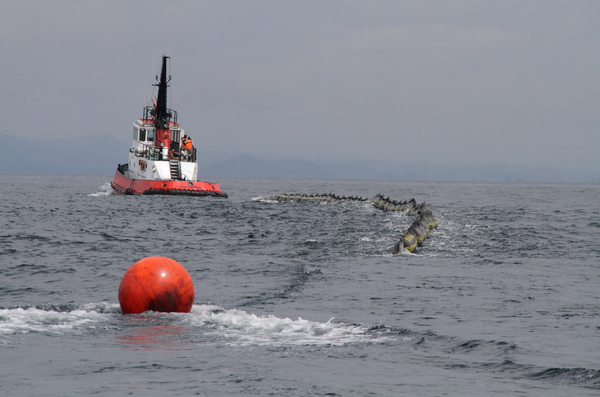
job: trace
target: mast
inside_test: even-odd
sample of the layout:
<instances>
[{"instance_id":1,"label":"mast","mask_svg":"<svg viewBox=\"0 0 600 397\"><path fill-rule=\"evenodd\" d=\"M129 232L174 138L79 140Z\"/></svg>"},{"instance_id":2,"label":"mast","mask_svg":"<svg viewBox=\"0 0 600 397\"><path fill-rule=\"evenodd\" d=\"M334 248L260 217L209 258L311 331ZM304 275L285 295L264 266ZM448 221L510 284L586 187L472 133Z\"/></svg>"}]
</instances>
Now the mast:
<instances>
[{"instance_id":1,"label":"mast","mask_svg":"<svg viewBox=\"0 0 600 397\"><path fill-rule=\"evenodd\" d=\"M155 123L157 130L161 130L167 128L168 126L169 115L167 113L167 60L169 57L163 55L162 64L161 75L160 79L157 83L158 87L158 93L156 109L156 118Z\"/></svg>"},{"instance_id":2,"label":"mast","mask_svg":"<svg viewBox=\"0 0 600 397\"><path fill-rule=\"evenodd\" d=\"M157 132L157 140L156 144L163 149L163 157L165 160L170 148L170 139L169 122L171 115L168 111L167 106L167 91L168 83L170 80L170 75L167 79L167 59L171 58L163 54L160 80L157 79L158 92L155 117L155 125Z\"/></svg>"}]
</instances>

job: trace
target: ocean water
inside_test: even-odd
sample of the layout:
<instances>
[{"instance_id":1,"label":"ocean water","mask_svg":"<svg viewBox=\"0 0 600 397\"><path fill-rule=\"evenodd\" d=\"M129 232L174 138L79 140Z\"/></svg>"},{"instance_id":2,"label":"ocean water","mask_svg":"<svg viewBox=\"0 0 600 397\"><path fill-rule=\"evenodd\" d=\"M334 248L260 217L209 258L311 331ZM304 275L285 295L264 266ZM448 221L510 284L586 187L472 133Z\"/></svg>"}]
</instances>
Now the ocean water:
<instances>
[{"instance_id":1,"label":"ocean water","mask_svg":"<svg viewBox=\"0 0 600 397\"><path fill-rule=\"evenodd\" d=\"M230 199L153 196L118 196L110 193L109 176L0 175L0 396L71 396L75 395L132 396L268 396L600 396L600 184L450 183L383 181L251 179L224 178L218 181ZM146 313L139 315L122 315L116 295L122 275L136 260L155 255L168 256L185 266L193 280L197 296L191 314ZM280 193L330 193L368 197L381 193L394 199L426 201L440 223L416 254L391 255L393 245L413 220L409 214L376 210L370 203L264 202L259 198Z\"/></svg>"}]
</instances>

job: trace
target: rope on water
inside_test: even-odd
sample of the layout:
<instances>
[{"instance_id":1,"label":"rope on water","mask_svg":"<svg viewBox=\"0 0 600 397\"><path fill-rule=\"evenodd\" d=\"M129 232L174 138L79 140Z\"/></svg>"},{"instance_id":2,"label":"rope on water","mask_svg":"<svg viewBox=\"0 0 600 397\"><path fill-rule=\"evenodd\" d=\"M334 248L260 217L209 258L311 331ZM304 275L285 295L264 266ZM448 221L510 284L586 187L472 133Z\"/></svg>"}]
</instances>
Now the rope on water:
<instances>
[{"instance_id":1,"label":"rope on water","mask_svg":"<svg viewBox=\"0 0 600 397\"><path fill-rule=\"evenodd\" d=\"M321 271L318 269L306 271L304 266L302 264L299 269L299 273L294 279L292 283L279 292L274 293L270 295L251 299L238 304L232 305L226 309L232 309L240 307L249 306L257 303L261 303L271 299L275 299L295 290L305 284L308 278L316 274L321 274Z\"/></svg>"}]
</instances>

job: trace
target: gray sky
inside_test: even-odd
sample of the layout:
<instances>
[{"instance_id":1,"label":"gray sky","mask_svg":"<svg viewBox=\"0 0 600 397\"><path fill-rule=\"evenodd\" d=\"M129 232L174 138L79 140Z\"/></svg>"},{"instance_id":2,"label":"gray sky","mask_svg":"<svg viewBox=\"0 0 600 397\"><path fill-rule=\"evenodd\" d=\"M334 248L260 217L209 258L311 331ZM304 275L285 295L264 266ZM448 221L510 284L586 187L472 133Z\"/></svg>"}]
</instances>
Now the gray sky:
<instances>
[{"instance_id":1,"label":"gray sky","mask_svg":"<svg viewBox=\"0 0 600 397\"><path fill-rule=\"evenodd\" d=\"M600 171L600 1L284 1L4 1L0 3L0 116L6 125L0 132L37 138L70 137L107 133L129 141L132 125L154 93L151 84L159 71L160 52L171 56L169 107L179 111L179 121L201 149L313 160L381 160L399 163L430 163L456 165L503 164L551 167L564 170Z\"/></svg>"}]
</instances>

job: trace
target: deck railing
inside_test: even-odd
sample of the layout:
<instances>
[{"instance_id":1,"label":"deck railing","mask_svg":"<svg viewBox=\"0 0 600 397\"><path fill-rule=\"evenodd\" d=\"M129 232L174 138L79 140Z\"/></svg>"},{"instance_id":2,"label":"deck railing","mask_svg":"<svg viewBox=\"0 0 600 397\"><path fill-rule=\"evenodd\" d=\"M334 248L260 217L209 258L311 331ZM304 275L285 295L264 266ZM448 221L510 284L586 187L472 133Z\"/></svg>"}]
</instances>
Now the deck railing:
<instances>
[{"instance_id":1,"label":"deck railing","mask_svg":"<svg viewBox=\"0 0 600 397\"><path fill-rule=\"evenodd\" d=\"M133 148L129 149L138 157L143 157L149 160L158 161L165 161L170 160L168 159L164 159L162 155L162 151L160 148L153 146L149 146L146 150L142 151ZM190 162L196 162L197 158L197 151L194 147L187 151L190 153L186 154L182 153L184 149L180 152L171 151L169 159L176 159L181 161Z\"/></svg>"},{"instance_id":2,"label":"deck railing","mask_svg":"<svg viewBox=\"0 0 600 397\"><path fill-rule=\"evenodd\" d=\"M154 106L148 106L144 107L144 113L143 120L151 120L155 114L156 111ZM177 111L167 108L167 113L169 117L172 122L177 123L178 114Z\"/></svg>"}]
</instances>

